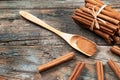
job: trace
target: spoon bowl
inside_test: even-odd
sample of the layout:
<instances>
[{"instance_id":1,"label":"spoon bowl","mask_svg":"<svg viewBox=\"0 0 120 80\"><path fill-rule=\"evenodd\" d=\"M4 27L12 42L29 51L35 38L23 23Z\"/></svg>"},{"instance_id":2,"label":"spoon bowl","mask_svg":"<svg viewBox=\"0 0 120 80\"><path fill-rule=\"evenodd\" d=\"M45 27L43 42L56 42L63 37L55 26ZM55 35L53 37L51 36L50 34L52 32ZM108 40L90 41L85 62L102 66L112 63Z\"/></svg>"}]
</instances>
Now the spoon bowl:
<instances>
[{"instance_id":1,"label":"spoon bowl","mask_svg":"<svg viewBox=\"0 0 120 80\"><path fill-rule=\"evenodd\" d=\"M77 50L83 53L88 56L91 56L95 54L96 50L96 44L95 43L91 41L86 38L76 34L72 34L64 33L65 34L61 37L64 37L64 40L68 42L67 43ZM68 37L65 37L66 36ZM69 39L69 40L68 41L68 39Z\"/></svg>"},{"instance_id":2,"label":"spoon bowl","mask_svg":"<svg viewBox=\"0 0 120 80\"><path fill-rule=\"evenodd\" d=\"M70 34L62 32L58 30L57 30L44 22L38 18L29 13L24 11L21 11L19 12L21 16L22 16L28 20L37 24L44 28L45 28L55 33L65 40L65 41L75 49L79 51L88 56L91 56L95 54L96 50L96 44L90 40L87 39L79 35L74 34Z\"/></svg>"}]
</instances>

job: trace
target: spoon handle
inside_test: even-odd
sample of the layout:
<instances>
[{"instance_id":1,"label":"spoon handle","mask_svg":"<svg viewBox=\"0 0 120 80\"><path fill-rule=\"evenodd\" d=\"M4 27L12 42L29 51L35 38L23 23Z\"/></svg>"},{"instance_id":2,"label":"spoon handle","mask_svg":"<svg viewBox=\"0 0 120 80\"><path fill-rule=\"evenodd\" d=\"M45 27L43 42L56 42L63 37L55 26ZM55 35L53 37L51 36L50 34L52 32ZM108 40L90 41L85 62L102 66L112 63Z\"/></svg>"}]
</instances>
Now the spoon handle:
<instances>
[{"instance_id":1,"label":"spoon handle","mask_svg":"<svg viewBox=\"0 0 120 80\"><path fill-rule=\"evenodd\" d=\"M25 11L20 11L20 13L19 11L20 15L32 22L33 22L41 26L42 27L47 29L53 32L62 37L63 36L61 36L63 32L57 30L44 22L38 18L31 14Z\"/></svg>"}]
</instances>

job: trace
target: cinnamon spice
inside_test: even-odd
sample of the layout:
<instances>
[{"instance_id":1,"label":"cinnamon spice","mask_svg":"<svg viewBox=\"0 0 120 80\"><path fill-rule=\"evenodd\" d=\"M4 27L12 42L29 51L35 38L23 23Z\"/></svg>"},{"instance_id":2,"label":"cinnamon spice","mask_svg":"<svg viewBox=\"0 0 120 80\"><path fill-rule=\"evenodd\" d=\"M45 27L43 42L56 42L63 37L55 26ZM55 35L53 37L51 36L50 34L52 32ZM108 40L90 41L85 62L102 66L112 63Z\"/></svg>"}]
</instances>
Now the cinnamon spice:
<instances>
[{"instance_id":1,"label":"cinnamon spice","mask_svg":"<svg viewBox=\"0 0 120 80\"><path fill-rule=\"evenodd\" d=\"M41 72L55 66L69 60L73 59L75 55L72 51L71 53L69 53L58 58L47 63L39 66L38 67L39 72Z\"/></svg>"},{"instance_id":2,"label":"cinnamon spice","mask_svg":"<svg viewBox=\"0 0 120 80\"><path fill-rule=\"evenodd\" d=\"M119 28L116 34L120 37L120 30Z\"/></svg>"},{"instance_id":3,"label":"cinnamon spice","mask_svg":"<svg viewBox=\"0 0 120 80\"><path fill-rule=\"evenodd\" d=\"M102 62L97 62L96 65L97 76L97 80L104 80L104 77L103 66Z\"/></svg>"},{"instance_id":4,"label":"cinnamon spice","mask_svg":"<svg viewBox=\"0 0 120 80\"><path fill-rule=\"evenodd\" d=\"M98 20L99 24L108 28L114 31L116 31L118 28L119 27L108 22L104 23ZM92 22L93 18L92 15L91 15L88 13L82 11L81 8L80 9L76 9L74 13L75 14L76 13L80 13L87 17L87 19L91 20Z\"/></svg>"},{"instance_id":5,"label":"cinnamon spice","mask_svg":"<svg viewBox=\"0 0 120 80\"><path fill-rule=\"evenodd\" d=\"M85 24L89 26L91 25L91 22L88 20L79 16L79 17L75 15L71 17L74 19L80 21L80 22ZM108 35L104 35L106 36L103 36L103 38L107 39L111 36ZM97 29L96 29L92 31L96 31L94 32L99 34L100 30L99 32Z\"/></svg>"},{"instance_id":6,"label":"cinnamon spice","mask_svg":"<svg viewBox=\"0 0 120 80\"><path fill-rule=\"evenodd\" d=\"M105 33L107 33L111 35L114 35L114 31L101 25L100 24L100 29L98 30L105 31ZM80 13L73 13L84 18L84 20L85 18L88 23L89 21L89 27L92 23L93 19L84 15Z\"/></svg>"},{"instance_id":7,"label":"cinnamon spice","mask_svg":"<svg viewBox=\"0 0 120 80\"><path fill-rule=\"evenodd\" d=\"M86 19L91 23L92 23L93 19L92 17L89 17L90 15L83 12L79 9L80 10L77 9L74 13L75 15L80 16ZM98 23L103 24L103 26L102 24L101 26L100 24L100 29L98 29L104 32L109 34L110 35L114 35L114 32L116 32L108 27L105 27L108 25L105 24L104 26L104 24L104 23L103 23L100 21L98 21ZM115 26L110 26L113 27Z\"/></svg>"},{"instance_id":8,"label":"cinnamon spice","mask_svg":"<svg viewBox=\"0 0 120 80\"><path fill-rule=\"evenodd\" d=\"M76 24L80 24L79 23L86 25L84 27L94 32L100 36L104 38L107 43L116 43L120 42L120 17L116 17L120 15L120 13L117 13L119 12L113 10L110 6L106 6L102 1L98 0L85 0L86 4L85 2L85 7L83 7L79 8L74 11L74 15L71 17L73 18L75 22L79 22Z\"/></svg>"},{"instance_id":9,"label":"cinnamon spice","mask_svg":"<svg viewBox=\"0 0 120 80\"><path fill-rule=\"evenodd\" d=\"M99 30L95 29L92 31L94 32L103 38L109 43L113 41L112 40L110 36L110 35L107 34ZM90 22L84 18L83 18L79 16L79 17L75 15L71 17L76 21L77 20L79 22L78 25L79 23L86 24L86 26L83 26L88 29L89 29Z\"/></svg>"},{"instance_id":10,"label":"cinnamon spice","mask_svg":"<svg viewBox=\"0 0 120 80\"><path fill-rule=\"evenodd\" d=\"M115 13L108 11L104 9L103 9L100 14L102 13L103 14L112 18L114 18L118 20L120 20L120 14L118 13L115 14ZM85 5L87 8L95 6L96 7L94 7L96 11L97 9L97 11L101 8L95 5L90 3L86 3Z\"/></svg>"},{"instance_id":11,"label":"cinnamon spice","mask_svg":"<svg viewBox=\"0 0 120 80\"><path fill-rule=\"evenodd\" d=\"M116 53L114 54L120 55L120 48L118 46L114 46L110 48L111 52Z\"/></svg>"},{"instance_id":12,"label":"cinnamon spice","mask_svg":"<svg viewBox=\"0 0 120 80\"><path fill-rule=\"evenodd\" d=\"M120 42L120 37L115 35L113 36L112 36L114 43L116 43Z\"/></svg>"},{"instance_id":13,"label":"cinnamon spice","mask_svg":"<svg viewBox=\"0 0 120 80\"><path fill-rule=\"evenodd\" d=\"M112 60L108 60L108 63L111 68L117 76L119 80L120 80L120 69L118 65Z\"/></svg>"},{"instance_id":14,"label":"cinnamon spice","mask_svg":"<svg viewBox=\"0 0 120 80\"><path fill-rule=\"evenodd\" d=\"M68 80L77 80L81 72L85 66L85 63L83 62L77 62L77 63L73 71Z\"/></svg>"},{"instance_id":15,"label":"cinnamon spice","mask_svg":"<svg viewBox=\"0 0 120 80\"><path fill-rule=\"evenodd\" d=\"M104 3L100 0L94 0L97 2L104 5Z\"/></svg>"},{"instance_id":16,"label":"cinnamon spice","mask_svg":"<svg viewBox=\"0 0 120 80\"><path fill-rule=\"evenodd\" d=\"M3 78L5 77L0 76L0 80L7 80L7 78Z\"/></svg>"},{"instance_id":17,"label":"cinnamon spice","mask_svg":"<svg viewBox=\"0 0 120 80\"><path fill-rule=\"evenodd\" d=\"M120 23L120 21L110 17L102 14L98 14L98 17L103 19L104 20L105 20L117 25ZM85 12L91 14L92 12L93 11L87 8L83 7L84 8L80 8Z\"/></svg>"},{"instance_id":18,"label":"cinnamon spice","mask_svg":"<svg viewBox=\"0 0 120 80\"><path fill-rule=\"evenodd\" d=\"M100 7L104 5L103 3L98 2L94 0L85 0L86 3L90 3ZM106 10L110 11L114 13L117 11L113 10L110 6L106 6L108 7L105 7L105 11Z\"/></svg>"}]
</instances>

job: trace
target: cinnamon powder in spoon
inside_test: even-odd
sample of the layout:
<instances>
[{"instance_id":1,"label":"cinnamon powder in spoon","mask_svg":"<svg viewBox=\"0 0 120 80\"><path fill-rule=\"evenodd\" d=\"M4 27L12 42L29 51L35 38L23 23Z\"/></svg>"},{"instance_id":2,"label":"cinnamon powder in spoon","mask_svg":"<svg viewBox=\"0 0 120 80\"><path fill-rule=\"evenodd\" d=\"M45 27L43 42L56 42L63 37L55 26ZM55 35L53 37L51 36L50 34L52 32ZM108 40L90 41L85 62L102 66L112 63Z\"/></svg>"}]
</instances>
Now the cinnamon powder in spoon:
<instances>
[{"instance_id":1,"label":"cinnamon powder in spoon","mask_svg":"<svg viewBox=\"0 0 120 80\"><path fill-rule=\"evenodd\" d=\"M85 39L78 39L77 41L77 45L79 49L87 54L92 55L96 52L96 45L94 45L89 41Z\"/></svg>"}]
</instances>

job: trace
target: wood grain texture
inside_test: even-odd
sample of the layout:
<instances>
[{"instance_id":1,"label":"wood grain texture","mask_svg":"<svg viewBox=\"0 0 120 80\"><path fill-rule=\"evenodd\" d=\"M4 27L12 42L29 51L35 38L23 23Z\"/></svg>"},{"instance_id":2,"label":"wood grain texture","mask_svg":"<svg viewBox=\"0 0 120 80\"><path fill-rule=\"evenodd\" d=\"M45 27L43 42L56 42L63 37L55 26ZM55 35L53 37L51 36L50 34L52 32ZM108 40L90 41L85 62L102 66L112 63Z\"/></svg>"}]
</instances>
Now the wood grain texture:
<instances>
[{"instance_id":1,"label":"wood grain texture","mask_svg":"<svg viewBox=\"0 0 120 80\"><path fill-rule=\"evenodd\" d=\"M109 50L112 44L106 44L104 40L95 34L81 27L74 23L71 17L73 13L74 9L84 5L84 0L0 0L0 80L67 80L71 73L77 61L82 61L86 63L85 69L83 71L79 77L79 80L96 80L97 78L96 74L95 65L96 61L102 61L104 65L105 79L106 80L117 80L116 76L115 75L106 63L110 58L120 65L120 59L118 55L112 54ZM18 14L20 10L24 10L29 12L36 16L55 28L64 32L82 35L83 36L97 43L98 47L97 54L91 57L86 57L86 56L70 47L66 42L55 34L40 27L26 20ZM55 68L47 70L47 71L40 73L37 70L38 65L40 65L50 61L63 55L72 51L75 52L76 56L77 57L73 60L55 67ZM104 0L104 2L110 5L114 8L120 11L120 5L119 0Z\"/></svg>"},{"instance_id":2,"label":"wood grain texture","mask_svg":"<svg viewBox=\"0 0 120 80\"><path fill-rule=\"evenodd\" d=\"M37 45L41 44L41 41L47 38L51 39L50 43L51 41L55 41L53 42L58 43L60 44L60 41L65 42L62 39L55 34L49 31L44 29L39 26L32 23L28 21L23 18L18 14L19 10L9 10L6 12L5 10L1 10L3 11L0 11L1 14L0 19L1 19L0 24L0 45ZM89 31L88 30L81 27L76 24L75 23L72 19L71 17L74 9L50 9L44 10L45 9L41 10L25 10L31 13L44 21L55 28L61 31L68 33L74 34L78 34L88 38L97 43L101 45L106 45L105 41L101 38L93 33ZM46 42L48 42L47 40ZM57 42L55 42L56 40Z\"/></svg>"},{"instance_id":3,"label":"wood grain texture","mask_svg":"<svg viewBox=\"0 0 120 80\"><path fill-rule=\"evenodd\" d=\"M34 0L36 1L32 0L0 0L0 9L49 9L56 8L54 9L58 8L56 9L61 8L68 8L69 9L79 7L83 5L84 5L84 0ZM119 3L120 5L119 1L120 2L119 0L103 0L106 4L110 5L114 8L119 8ZM117 7L115 6L118 5Z\"/></svg>"},{"instance_id":4,"label":"wood grain texture","mask_svg":"<svg viewBox=\"0 0 120 80\"><path fill-rule=\"evenodd\" d=\"M97 47L99 48L99 49L96 55L90 58L87 57L78 52L75 52L76 56L76 57L74 60L67 62L55 67L55 68L50 69L40 74L37 70L38 65L40 65L50 61L56 58L69 52L70 51L75 51L72 49L65 49L64 47L52 46L48 45L48 46L12 46L1 46L0 49L0 75L1 75L6 78L10 80L14 79L23 80L21 79L25 80L27 79L32 80L37 77L42 80L48 80L50 77L50 80L57 80L58 77L58 80L67 80L74 67L76 62L78 61L82 61L86 63L85 69L84 69L79 78L79 80L84 79L82 80L86 80L91 79L96 80L96 78L97 80L95 72L96 73L95 65L96 61L102 60L100 61L102 61L104 65L105 79L107 80L111 79L113 80L117 80L116 76L114 74L107 64L107 60L111 58L119 64L120 63L120 59L118 56L114 55L110 52L108 47L104 46ZM67 47L66 45L65 47ZM101 51L102 50L104 51Z\"/></svg>"}]
</instances>

